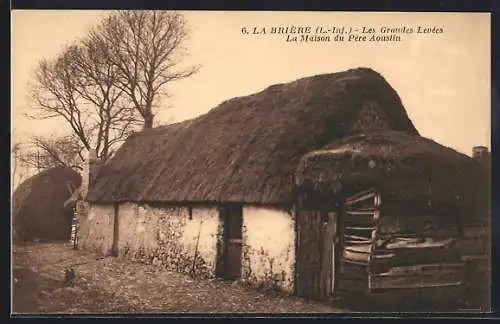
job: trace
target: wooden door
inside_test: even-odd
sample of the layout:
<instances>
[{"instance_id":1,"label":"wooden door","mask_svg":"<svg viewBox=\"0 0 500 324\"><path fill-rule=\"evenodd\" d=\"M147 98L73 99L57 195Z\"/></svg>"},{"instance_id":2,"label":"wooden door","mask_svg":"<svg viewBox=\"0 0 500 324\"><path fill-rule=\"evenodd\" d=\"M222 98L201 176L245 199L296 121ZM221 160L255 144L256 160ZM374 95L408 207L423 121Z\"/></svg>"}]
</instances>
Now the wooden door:
<instances>
[{"instance_id":1,"label":"wooden door","mask_svg":"<svg viewBox=\"0 0 500 324\"><path fill-rule=\"evenodd\" d=\"M118 256L119 252L118 243L119 245L119 207L118 203L115 203L114 206L113 228L113 237L112 248L111 252L113 256Z\"/></svg>"},{"instance_id":2,"label":"wooden door","mask_svg":"<svg viewBox=\"0 0 500 324\"><path fill-rule=\"evenodd\" d=\"M224 209L224 239L225 243L224 264L224 275L225 279L234 280L239 279L241 276L242 242L243 244L242 235L242 209L241 205L227 205L223 207Z\"/></svg>"},{"instance_id":3,"label":"wooden door","mask_svg":"<svg viewBox=\"0 0 500 324\"><path fill-rule=\"evenodd\" d=\"M335 260L333 246L335 241L334 237L335 229L334 222L336 213L323 211L298 209L296 220L297 239L296 254L296 280L295 287L297 295L305 298L317 300L325 300L332 294L334 283L334 272Z\"/></svg>"}]
</instances>

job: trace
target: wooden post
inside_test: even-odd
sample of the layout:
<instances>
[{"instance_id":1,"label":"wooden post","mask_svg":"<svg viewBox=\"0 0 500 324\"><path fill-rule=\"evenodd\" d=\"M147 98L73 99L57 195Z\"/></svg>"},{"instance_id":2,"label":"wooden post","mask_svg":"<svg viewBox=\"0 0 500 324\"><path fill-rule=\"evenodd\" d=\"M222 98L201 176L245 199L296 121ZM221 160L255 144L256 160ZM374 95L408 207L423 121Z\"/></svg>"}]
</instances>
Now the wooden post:
<instances>
[{"instance_id":1,"label":"wooden post","mask_svg":"<svg viewBox=\"0 0 500 324\"><path fill-rule=\"evenodd\" d=\"M293 291L295 296L299 295L300 293L299 285L300 279L299 275L301 266L300 253L299 247L300 243L300 226L299 228L300 222L300 205L301 207L300 195L297 195L296 203L294 204L295 212L294 231L295 229L295 251L294 255L295 255L294 278L294 284Z\"/></svg>"},{"instance_id":2,"label":"wooden post","mask_svg":"<svg viewBox=\"0 0 500 324\"><path fill-rule=\"evenodd\" d=\"M78 249L77 243L78 231L78 212L75 207L73 210L74 234L73 241L73 249L76 250Z\"/></svg>"}]
</instances>

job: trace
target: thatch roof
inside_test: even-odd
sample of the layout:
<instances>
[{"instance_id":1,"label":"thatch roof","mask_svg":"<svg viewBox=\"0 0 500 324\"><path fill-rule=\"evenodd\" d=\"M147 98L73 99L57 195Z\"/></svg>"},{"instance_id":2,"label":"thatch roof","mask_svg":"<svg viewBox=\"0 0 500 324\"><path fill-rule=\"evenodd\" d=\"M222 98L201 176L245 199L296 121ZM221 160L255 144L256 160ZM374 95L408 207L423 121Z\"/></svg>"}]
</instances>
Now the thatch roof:
<instances>
[{"instance_id":1,"label":"thatch roof","mask_svg":"<svg viewBox=\"0 0 500 324\"><path fill-rule=\"evenodd\" d=\"M90 188L86 200L107 203L121 201L159 201L178 202L183 201L210 202L219 201L264 204L279 204L288 201L294 184L292 176L301 156L334 140L363 129L394 129L417 134L396 92L381 75L370 69L360 68L337 73L313 76L285 84L273 85L258 93L244 97L235 98L224 102L204 115L188 121L134 134L123 145L112 160L102 167L98 178Z\"/></svg>"},{"instance_id":2,"label":"thatch roof","mask_svg":"<svg viewBox=\"0 0 500 324\"><path fill-rule=\"evenodd\" d=\"M403 204L422 207L428 205L430 200L431 205L471 207L478 208L477 204L487 204L488 196L488 185L480 174L481 164L476 160L452 149L420 136L396 131L381 131L354 135L337 140L318 150L310 152L303 157L296 172L296 183L300 186L312 186L316 189L328 190L338 192L342 189L348 192L375 186L388 198Z\"/></svg>"},{"instance_id":3,"label":"thatch roof","mask_svg":"<svg viewBox=\"0 0 500 324\"><path fill-rule=\"evenodd\" d=\"M35 239L46 241L52 241L65 240L69 239L72 215L72 207L64 207L64 202L70 197L71 193L68 187L75 188L81 184L81 176L75 171L67 167L57 167L42 172L26 180L18 186L13 195L12 200L12 214L13 228L17 239L24 241L29 241Z\"/></svg>"}]
</instances>

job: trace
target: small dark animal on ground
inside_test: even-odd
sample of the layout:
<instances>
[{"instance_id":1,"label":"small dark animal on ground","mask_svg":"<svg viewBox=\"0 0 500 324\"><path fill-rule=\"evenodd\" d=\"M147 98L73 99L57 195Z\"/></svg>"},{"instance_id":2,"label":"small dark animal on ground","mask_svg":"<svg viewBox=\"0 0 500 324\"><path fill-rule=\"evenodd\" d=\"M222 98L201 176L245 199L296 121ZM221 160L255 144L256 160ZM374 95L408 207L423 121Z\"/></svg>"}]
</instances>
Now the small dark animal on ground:
<instances>
[{"instance_id":1,"label":"small dark animal on ground","mask_svg":"<svg viewBox=\"0 0 500 324\"><path fill-rule=\"evenodd\" d=\"M65 269L64 274L64 283L67 284L72 284L74 282L75 278L75 273L73 268L69 268L71 269Z\"/></svg>"}]
</instances>

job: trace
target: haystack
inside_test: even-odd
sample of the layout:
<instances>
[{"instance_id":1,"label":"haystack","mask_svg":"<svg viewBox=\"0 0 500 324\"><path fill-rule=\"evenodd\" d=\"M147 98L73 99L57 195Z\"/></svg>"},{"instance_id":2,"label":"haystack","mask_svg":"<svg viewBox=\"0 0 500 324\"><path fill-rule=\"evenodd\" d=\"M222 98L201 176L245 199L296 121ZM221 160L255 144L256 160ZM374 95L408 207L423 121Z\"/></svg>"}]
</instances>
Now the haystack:
<instances>
[{"instance_id":1,"label":"haystack","mask_svg":"<svg viewBox=\"0 0 500 324\"><path fill-rule=\"evenodd\" d=\"M12 214L13 228L16 240L25 241L31 241L35 239L42 241L52 241L69 240L71 227L72 211L71 206L64 206L64 202L70 197L71 193L68 187L75 188L79 186L81 182L81 176L69 167L57 167L42 172L26 180L15 190L12 200Z\"/></svg>"},{"instance_id":2,"label":"haystack","mask_svg":"<svg viewBox=\"0 0 500 324\"><path fill-rule=\"evenodd\" d=\"M481 166L478 161L452 149L420 136L398 131L382 131L362 133L340 139L329 144L318 150L308 153L302 158L296 173L296 183L300 186L310 186L314 190L337 192L341 190L348 192L374 187L381 191L385 204L404 206L406 210L414 212L418 210L458 210L472 217L487 216L488 196L489 183L481 173ZM483 210L482 214L477 212Z\"/></svg>"},{"instance_id":3,"label":"haystack","mask_svg":"<svg viewBox=\"0 0 500 324\"><path fill-rule=\"evenodd\" d=\"M91 185L87 198L91 202L109 203L130 201L139 202L167 201L172 202L235 202L268 205L275 205L289 202L294 186L293 175L301 157L308 152L318 149L335 140L361 131L386 129L402 131L417 135L417 131L409 119L397 93L378 72L365 68L360 68L337 73L313 76L285 84L273 85L258 93L249 96L236 98L224 102L204 115L191 120L135 134L130 137L118 151L113 159L102 167L95 183Z\"/></svg>"}]
</instances>

